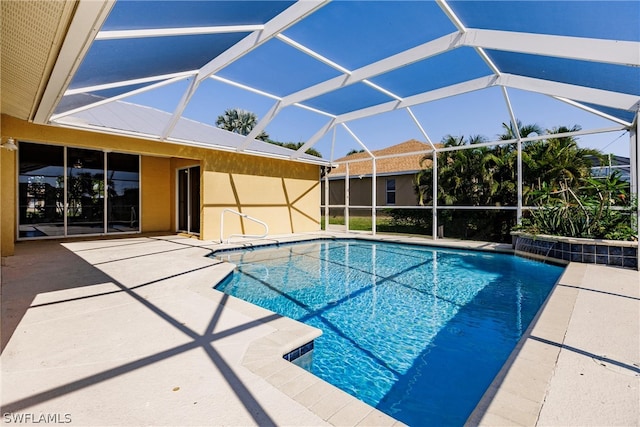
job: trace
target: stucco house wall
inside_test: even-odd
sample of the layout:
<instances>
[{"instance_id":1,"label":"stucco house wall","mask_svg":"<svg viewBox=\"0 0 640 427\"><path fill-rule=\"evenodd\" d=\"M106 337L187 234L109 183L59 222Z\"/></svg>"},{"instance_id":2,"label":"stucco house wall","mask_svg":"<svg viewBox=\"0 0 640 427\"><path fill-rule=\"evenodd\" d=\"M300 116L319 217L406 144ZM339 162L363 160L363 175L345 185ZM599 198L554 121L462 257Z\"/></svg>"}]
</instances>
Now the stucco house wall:
<instances>
[{"instance_id":1,"label":"stucco house wall","mask_svg":"<svg viewBox=\"0 0 640 427\"><path fill-rule=\"evenodd\" d=\"M140 189L141 195L140 232L172 232L176 231L176 170L181 167L197 165L201 167L201 207L200 239L208 240L220 240L220 215L223 208L230 208L255 217L268 223L271 235L320 230L320 189L318 165L214 150L210 149L57 127L38 125L2 114L0 125L0 134L5 138L10 136L18 142L28 142L103 150L141 155ZM0 252L2 256L12 255L17 237L17 158L19 151L0 150L0 195L2 202L0 209ZM251 234L262 233L262 228L237 216L225 216L225 235L245 233Z\"/></svg>"}]
</instances>

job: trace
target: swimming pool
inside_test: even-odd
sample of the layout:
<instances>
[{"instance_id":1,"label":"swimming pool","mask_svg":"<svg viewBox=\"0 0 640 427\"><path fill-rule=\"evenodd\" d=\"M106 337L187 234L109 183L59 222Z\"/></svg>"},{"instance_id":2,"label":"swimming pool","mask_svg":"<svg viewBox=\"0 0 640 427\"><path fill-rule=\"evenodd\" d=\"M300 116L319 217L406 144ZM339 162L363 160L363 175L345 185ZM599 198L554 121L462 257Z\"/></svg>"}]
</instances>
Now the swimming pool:
<instances>
[{"instance_id":1,"label":"swimming pool","mask_svg":"<svg viewBox=\"0 0 640 427\"><path fill-rule=\"evenodd\" d=\"M463 425L465 421L513 349L562 272L562 268L504 254L355 240L337 240L293 244L242 252L229 252L216 255L238 265L237 271L216 289L321 329L323 333L316 341L309 371L408 425Z\"/></svg>"}]
</instances>

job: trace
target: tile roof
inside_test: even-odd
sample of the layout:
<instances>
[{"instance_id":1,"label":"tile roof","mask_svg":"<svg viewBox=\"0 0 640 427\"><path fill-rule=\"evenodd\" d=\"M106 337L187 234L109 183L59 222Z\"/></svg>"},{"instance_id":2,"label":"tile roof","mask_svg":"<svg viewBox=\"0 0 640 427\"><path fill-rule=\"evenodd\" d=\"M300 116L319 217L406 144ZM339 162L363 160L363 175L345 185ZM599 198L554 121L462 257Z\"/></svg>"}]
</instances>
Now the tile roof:
<instances>
[{"instance_id":1,"label":"tile roof","mask_svg":"<svg viewBox=\"0 0 640 427\"><path fill-rule=\"evenodd\" d=\"M412 174L431 164L431 160L427 160L422 166L420 160L424 157L425 153L388 158L377 159L376 164L376 171L377 175L402 174ZM377 157L396 155L407 153L423 152L431 149L431 145L414 139L382 149L372 151L372 154ZM345 162L361 159L371 158L367 152L359 152L334 160L334 163L339 163L338 167L333 169L328 177L334 178L344 176L346 172ZM372 175L372 161L358 161L349 164L349 176Z\"/></svg>"}]
</instances>

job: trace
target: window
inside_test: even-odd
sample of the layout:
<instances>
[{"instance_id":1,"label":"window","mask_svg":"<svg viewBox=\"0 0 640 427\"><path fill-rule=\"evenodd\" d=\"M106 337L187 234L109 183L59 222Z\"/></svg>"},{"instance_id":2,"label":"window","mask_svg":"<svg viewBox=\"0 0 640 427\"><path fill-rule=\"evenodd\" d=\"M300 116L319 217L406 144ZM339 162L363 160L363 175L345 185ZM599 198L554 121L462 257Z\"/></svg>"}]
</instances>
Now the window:
<instances>
[{"instance_id":1,"label":"window","mask_svg":"<svg viewBox=\"0 0 640 427\"><path fill-rule=\"evenodd\" d=\"M96 150L28 143L21 143L19 157L19 237L24 238L129 232L139 231L139 155L108 153Z\"/></svg>"},{"instance_id":2,"label":"window","mask_svg":"<svg viewBox=\"0 0 640 427\"><path fill-rule=\"evenodd\" d=\"M396 201L396 180L394 179L389 178L387 179L386 180L386 205L395 205Z\"/></svg>"}]
</instances>

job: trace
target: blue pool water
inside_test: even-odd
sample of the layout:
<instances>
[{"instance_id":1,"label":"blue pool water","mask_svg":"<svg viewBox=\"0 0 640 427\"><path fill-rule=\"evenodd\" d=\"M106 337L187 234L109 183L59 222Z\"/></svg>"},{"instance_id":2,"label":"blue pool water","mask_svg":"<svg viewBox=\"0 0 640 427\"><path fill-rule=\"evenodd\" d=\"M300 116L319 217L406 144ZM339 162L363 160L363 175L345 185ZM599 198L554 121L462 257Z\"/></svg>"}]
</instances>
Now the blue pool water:
<instances>
[{"instance_id":1,"label":"blue pool water","mask_svg":"<svg viewBox=\"0 0 640 427\"><path fill-rule=\"evenodd\" d=\"M323 333L315 342L310 370L316 375L408 425L463 425L465 421L509 355L562 272L562 268L509 255L365 241L344 241L317 241L235 253L221 253L218 257L238 264L237 271L216 289L321 329Z\"/></svg>"}]
</instances>

